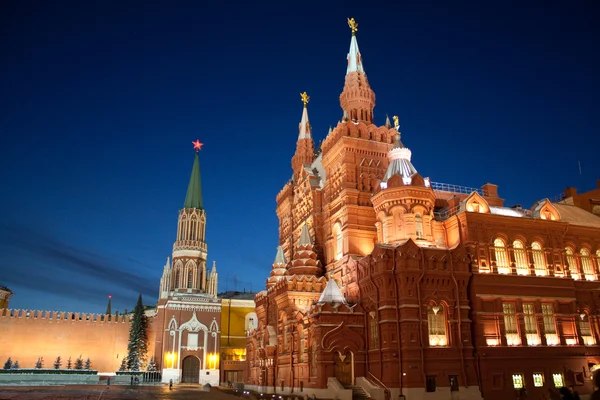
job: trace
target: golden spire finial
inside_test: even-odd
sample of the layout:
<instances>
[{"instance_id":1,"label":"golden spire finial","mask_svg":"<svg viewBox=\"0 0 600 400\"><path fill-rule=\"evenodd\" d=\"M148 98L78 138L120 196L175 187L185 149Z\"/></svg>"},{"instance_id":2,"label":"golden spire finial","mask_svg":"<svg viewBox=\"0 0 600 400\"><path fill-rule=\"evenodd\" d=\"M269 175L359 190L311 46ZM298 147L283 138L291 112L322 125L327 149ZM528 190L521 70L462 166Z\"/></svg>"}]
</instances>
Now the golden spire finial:
<instances>
[{"instance_id":1,"label":"golden spire finial","mask_svg":"<svg viewBox=\"0 0 600 400\"><path fill-rule=\"evenodd\" d=\"M399 121L398 116L394 115L393 118L394 123L394 127L397 128L399 127Z\"/></svg>"},{"instance_id":2,"label":"golden spire finial","mask_svg":"<svg viewBox=\"0 0 600 400\"><path fill-rule=\"evenodd\" d=\"M348 18L348 24L352 32L353 37L358 29L358 24L355 20L354 18Z\"/></svg>"},{"instance_id":3,"label":"golden spire finial","mask_svg":"<svg viewBox=\"0 0 600 400\"><path fill-rule=\"evenodd\" d=\"M302 102L304 103L304 107L306 107L308 102L309 102L310 98L307 94L308 93L304 92L300 94Z\"/></svg>"}]
</instances>

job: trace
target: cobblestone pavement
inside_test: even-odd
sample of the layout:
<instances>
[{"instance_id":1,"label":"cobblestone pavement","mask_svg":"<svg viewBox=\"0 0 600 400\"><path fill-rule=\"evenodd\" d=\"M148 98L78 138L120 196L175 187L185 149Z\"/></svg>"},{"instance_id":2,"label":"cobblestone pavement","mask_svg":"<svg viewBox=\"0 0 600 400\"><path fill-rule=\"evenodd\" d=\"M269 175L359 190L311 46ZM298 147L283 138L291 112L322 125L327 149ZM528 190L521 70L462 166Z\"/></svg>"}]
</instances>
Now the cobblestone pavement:
<instances>
[{"instance_id":1,"label":"cobblestone pavement","mask_svg":"<svg viewBox=\"0 0 600 400\"><path fill-rule=\"evenodd\" d=\"M0 387L0 400L106 400L110 399L129 400L137 399L142 400L185 400L189 399L200 400L240 400L237 396L225 393L213 388L210 392L202 391L200 385L190 386L176 385L171 392L167 386L138 386L134 387L114 385L108 389L104 386L79 385L72 386L22 387Z\"/></svg>"}]
</instances>

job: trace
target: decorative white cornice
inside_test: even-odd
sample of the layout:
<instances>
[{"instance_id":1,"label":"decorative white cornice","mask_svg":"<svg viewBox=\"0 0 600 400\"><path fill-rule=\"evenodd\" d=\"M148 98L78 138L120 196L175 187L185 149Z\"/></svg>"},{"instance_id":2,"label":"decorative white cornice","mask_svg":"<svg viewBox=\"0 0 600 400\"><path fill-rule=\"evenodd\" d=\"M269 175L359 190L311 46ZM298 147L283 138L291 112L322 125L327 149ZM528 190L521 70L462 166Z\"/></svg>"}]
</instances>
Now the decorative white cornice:
<instances>
[{"instance_id":1,"label":"decorative white cornice","mask_svg":"<svg viewBox=\"0 0 600 400\"><path fill-rule=\"evenodd\" d=\"M170 310L193 311L202 311L220 313L221 311L221 305L199 305L179 303L170 303L165 307Z\"/></svg>"}]
</instances>

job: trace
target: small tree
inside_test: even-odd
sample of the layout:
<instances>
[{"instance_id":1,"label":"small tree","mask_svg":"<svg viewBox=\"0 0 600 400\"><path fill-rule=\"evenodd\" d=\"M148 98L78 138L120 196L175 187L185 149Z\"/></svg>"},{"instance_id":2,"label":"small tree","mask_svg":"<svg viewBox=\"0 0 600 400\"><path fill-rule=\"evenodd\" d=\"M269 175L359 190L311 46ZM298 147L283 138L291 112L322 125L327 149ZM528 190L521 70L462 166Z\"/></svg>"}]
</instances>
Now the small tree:
<instances>
[{"instance_id":1,"label":"small tree","mask_svg":"<svg viewBox=\"0 0 600 400\"><path fill-rule=\"evenodd\" d=\"M16 361L13 363L12 369L20 369L19 363L18 360L14 360Z\"/></svg>"},{"instance_id":2,"label":"small tree","mask_svg":"<svg viewBox=\"0 0 600 400\"><path fill-rule=\"evenodd\" d=\"M91 368L91 361L89 357L88 357L85 362L84 367L85 370L90 370Z\"/></svg>"},{"instance_id":3,"label":"small tree","mask_svg":"<svg viewBox=\"0 0 600 400\"><path fill-rule=\"evenodd\" d=\"M6 370L11 369L13 364L12 361L11 357L9 357L6 362L5 361L4 368L2 369Z\"/></svg>"},{"instance_id":4,"label":"small tree","mask_svg":"<svg viewBox=\"0 0 600 400\"><path fill-rule=\"evenodd\" d=\"M127 369L127 357L126 357L124 358L123 358L120 366L119 371L126 371Z\"/></svg>"},{"instance_id":5,"label":"small tree","mask_svg":"<svg viewBox=\"0 0 600 400\"><path fill-rule=\"evenodd\" d=\"M70 370L71 368L72 370L72 361L70 356L67 361L67 364L66 369Z\"/></svg>"},{"instance_id":6,"label":"small tree","mask_svg":"<svg viewBox=\"0 0 600 400\"><path fill-rule=\"evenodd\" d=\"M154 362L154 357L152 357L149 362L147 366L147 372L155 372L157 371L157 367L155 361Z\"/></svg>"},{"instance_id":7,"label":"small tree","mask_svg":"<svg viewBox=\"0 0 600 400\"><path fill-rule=\"evenodd\" d=\"M44 363L43 357L39 357L35 365L35 368L38 369L42 369L43 367L43 361Z\"/></svg>"},{"instance_id":8,"label":"small tree","mask_svg":"<svg viewBox=\"0 0 600 400\"><path fill-rule=\"evenodd\" d=\"M77 358L75 362L75 368L76 370L80 370L83 369L83 361L80 355L80 357Z\"/></svg>"},{"instance_id":9,"label":"small tree","mask_svg":"<svg viewBox=\"0 0 600 400\"><path fill-rule=\"evenodd\" d=\"M58 356L55 361L54 364L54 369L59 370L62 364L61 356Z\"/></svg>"}]
</instances>

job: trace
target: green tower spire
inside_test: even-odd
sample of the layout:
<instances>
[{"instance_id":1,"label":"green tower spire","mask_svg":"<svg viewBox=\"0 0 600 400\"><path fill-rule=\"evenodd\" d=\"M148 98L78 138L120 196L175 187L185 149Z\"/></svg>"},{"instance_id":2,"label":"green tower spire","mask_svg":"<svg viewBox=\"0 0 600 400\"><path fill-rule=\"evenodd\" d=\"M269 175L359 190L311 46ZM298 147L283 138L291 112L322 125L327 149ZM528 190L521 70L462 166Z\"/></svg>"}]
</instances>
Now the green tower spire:
<instances>
[{"instance_id":1,"label":"green tower spire","mask_svg":"<svg viewBox=\"0 0 600 400\"><path fill-rule=\"evenodd\" d=\"M200 171L198 151L196 151L195 157L189 182L186 196L184 204L184 208L188 208L203 209L202 198L202 191L200 175Z\"/></svg>"}]
</instances>

